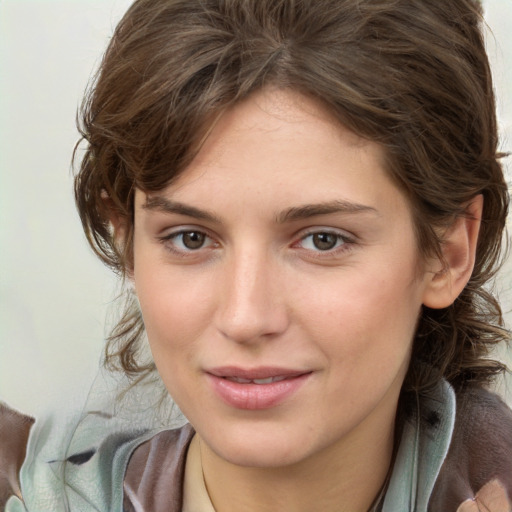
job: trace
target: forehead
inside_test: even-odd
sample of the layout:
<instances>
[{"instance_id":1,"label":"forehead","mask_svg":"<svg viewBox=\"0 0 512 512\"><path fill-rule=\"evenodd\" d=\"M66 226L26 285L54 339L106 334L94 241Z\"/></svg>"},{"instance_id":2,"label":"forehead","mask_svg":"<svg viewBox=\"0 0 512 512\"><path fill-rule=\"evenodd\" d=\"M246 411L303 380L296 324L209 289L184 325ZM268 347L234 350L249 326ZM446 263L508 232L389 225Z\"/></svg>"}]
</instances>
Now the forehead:
<instances>
[{"instance_id":1,"label":"forehead","mask_svg":"<svg viewBox=\"0 0 512 512\"><path fill-rule=\"evenodd\" d=\"M244 177L246 187L265 189L270 181L276 186L289 187L300 179L305 194L334 185L342 173L348 180L361 181L370 178L367 185L376 188L380 185L371 178L372 174L385 172L385 150L379 144L363 139L346 128L334 117L320 101L291 90L264 89L223 112L210 127L191 163L173 182L170 188L176 191L188 184L203 182L211 187L222 186L224 181ZM368 172L362 173L360 167L366 167Z\"/></svg>"},{"instance_id":2,"label":"forehead","mask_svg":"<svg viewBox=\"0 0 512 512\"><path fill-rule=\"evenodd\" d=\"M293 91L266 89L224 112L212 126L199 151L189 166L165 190L136 196L137 206L149 210L177 210L164 203L170 200L181 212L194 210L194 217L201 210L199 217L232 224L241 220L263 226L260 221L272 221L312 216L312 212L335 211L352 214L371 211L390 220L398 216L410 225L410 213L406 199L390 178L384 167L384 151L380 145L361 138L344 127L330 114L322 103Z\"/></svg>"},{"instance_id":3,"label":"forehead","mask_svg":"<svg viewBox=\"0 0 512 512\"><path fill-rule=\"evenodd\" d=\"M277 145L294 140L315 143L340 141L344 145L355 149L372 151L377 159L381 159L385 151L383 147L357 135L344 126L329 110L328 106L314 98L291 89L265 88L254 93L246 99L223 111L211 125L198 153L195 163L198 164L205 155L219 154L230 145L253 137L255 145L260 144L263 139L269 144L273 142ZM311 145L303 148L304 152L311 152ZM260 158L264 158L264 154L260 152ZM324 152L329 148L324 145ZM285 144L281 150L287 149Z\"/></svg>"}]
</instances>

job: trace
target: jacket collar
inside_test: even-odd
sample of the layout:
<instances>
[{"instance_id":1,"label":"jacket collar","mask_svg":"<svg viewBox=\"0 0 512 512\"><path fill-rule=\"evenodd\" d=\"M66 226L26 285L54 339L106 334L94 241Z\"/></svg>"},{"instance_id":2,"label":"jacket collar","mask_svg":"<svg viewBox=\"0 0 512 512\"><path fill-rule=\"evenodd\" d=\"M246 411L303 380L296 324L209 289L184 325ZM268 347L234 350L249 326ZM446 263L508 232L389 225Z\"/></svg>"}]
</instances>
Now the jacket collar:
<instances>
[{"instance_id":1,"label":"jacket collar","mask_svg":"<svg viewBox=\"0 0 512 512\"><path fill-rule=\"evenodd\" d=\"M395 512L399 510L407 510L411 512L426 512L431 494L440 470L449 448L454 427L456 406L455 394L451 386L443 379L428 393L419 396L416 409L411 416L405 423L389 484L383 504L382 512Z\"/></svg>"}]
</instances>

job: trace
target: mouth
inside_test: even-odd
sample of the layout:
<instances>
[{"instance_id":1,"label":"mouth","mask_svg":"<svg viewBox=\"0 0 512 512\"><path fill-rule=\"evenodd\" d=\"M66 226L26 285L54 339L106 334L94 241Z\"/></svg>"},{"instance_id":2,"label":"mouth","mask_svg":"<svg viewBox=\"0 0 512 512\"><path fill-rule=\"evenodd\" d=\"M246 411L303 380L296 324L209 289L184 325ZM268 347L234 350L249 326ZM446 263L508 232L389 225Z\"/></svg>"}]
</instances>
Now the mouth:
<instances>
[{"instance_id":1,"label":"mouth","mask_svg":"<svg viewBox=\"0 0 512 512\"><path fill-rule=\"evenodd\" d=\"M285 376L278 376L265 378L255 379L249 379L238 377L232 376L234 377L222 377L227 380L243 384L254 384L263 385L281 381L290 378Z\"/></svg>"},{"instance_id":2,"label":"mouth","mask_svg":"<svg viewBox=\"0 0 512 512\"><path fill-rule=\"evenodd\" d=\"M243 384L258 384L262 385L298 377L311 372L310 370L291 369L280 367L260 367L252 369L230 366L219 367L208 370L206 372L216 377Z\"/></svg>"},{"instance_id":3,"label":"mouth","mask_svg":"<svg viewBox=\"0 0 512 512\"><path fill-rule=\"evenodd\" d=\"M313 372L309 370L300 370L270 367L251 369L245 369L234 367L223 367L209 370L206 373L213 390L226 404L237 409L252 410L268 409L281 404L294 395L299 392L300 388L308 381Z\"/></svg>"}]
</instances>

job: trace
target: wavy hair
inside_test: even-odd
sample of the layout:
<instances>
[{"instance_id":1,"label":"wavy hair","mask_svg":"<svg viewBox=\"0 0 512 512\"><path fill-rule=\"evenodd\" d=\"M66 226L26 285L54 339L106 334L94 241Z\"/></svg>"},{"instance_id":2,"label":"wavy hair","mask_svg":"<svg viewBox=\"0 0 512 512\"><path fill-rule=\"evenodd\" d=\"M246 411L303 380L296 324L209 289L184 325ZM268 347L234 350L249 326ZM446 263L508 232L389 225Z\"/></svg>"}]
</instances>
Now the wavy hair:
<instances>
[{"instance_id":1,"label":"wavy hair","mask_svg":"<svg viewBox=\"0 0 512 512\"><path fill-rule=\"evenodd\" d=\"M382 146L387 156L387 171L409 198L421 255L441 254L443 240L439 233L463 213L468 202L480 193L485 199L475 267L469 282L452 306L441 310L423 309L414 342L412 358L404 389L423 390L442 375L458 388L466 382L486 383L506 368L489 357L491 348L509 337L503 326L501 309L488 284L499 266L503 233L509 200L497 149L497 127L491 74L481 31L482 15L479 2L468 0L137 0L118 24L96 76L85 97L79 117L79 126L86 149L75 179L76 201L88 242L103 262L125 277L133 267L133 206L135 188L151 192L164 188L188 166L213 121L222 111L266 86L290 88L317 98L351 131ZM144 333L143 320L135 299L128 297L123 314L111 333L106 350L106 363L132 374L154 371L153 363L141 363L139 356ZM113 216L122 220L125 230L124 243L118 244L110 221Z\"/></svg>"}]
</instances>

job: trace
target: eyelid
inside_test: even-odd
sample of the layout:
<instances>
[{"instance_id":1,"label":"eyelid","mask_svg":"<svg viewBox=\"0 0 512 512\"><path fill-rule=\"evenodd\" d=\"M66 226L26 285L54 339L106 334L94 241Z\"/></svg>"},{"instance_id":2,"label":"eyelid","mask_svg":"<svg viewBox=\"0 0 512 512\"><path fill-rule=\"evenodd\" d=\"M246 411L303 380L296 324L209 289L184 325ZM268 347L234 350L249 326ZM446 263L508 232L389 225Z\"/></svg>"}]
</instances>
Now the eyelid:
<instances>
[{"instance_id":1,"label":"eyelid","mask_svg":"<svg viewBox=\"0 0 512 512\"><path fill-rule=\"evenodd\" d=\"M299 241L307 237L315 234L324 233L332 234L347 240L347 242L357 242L357 236L345 230L339 228L320 226L314 226L301 230L295 237L297 241Z\"/></svg>"},{"instance_id":2,"label":"eyelid","mask_svg":"<svg viewBox=\"0 0 512 512\"><path fill-rule=\"evenodd\" d=\"M211 234L207 228L191 225L181 225L165 231L165 234L159 235L155 238L161 243L172 253L185 257L195 255L206 249L216 248L220 245L216 237ZM181 235L191 232L200 233L212 242L200 247L196 249L182 249L177 247L173 242L173 240Z\"/></svg>"},{"instance_id":3,"label":"eyelid","mask_svg":"<svg viewBox=\"0 0 512 512\"><path fill-rule=\"evenodd\" d=\"M209 238L216 239L216 235L212 233L209 229L201 225L187 224L177 224L174 226L167 226L166 228L159 230L160 235L159 233L156 238L162 239L166 238L169 239L173 237L182 233L193 232L197 232L202 233L209 237Z\"/></svg>"},{"instance_id":4,"label":"eyelid","mask_svg":"<svg viewBox=\"0 0 512 512\"><path fill-rule=\"evenodd\" d=\"M332 257L350 250L352 250L357 243L357 237L351 233L341 229L331 227L315 226L299 232L295 238L296 242L293 242L292 247L296 247L308 253L315 258L325 258ZM330 249L322 251L321 249L310 249L299 246L307 237L321 233L332 234L344 242L340 245Z\"/></svg>"}]
</instances>

